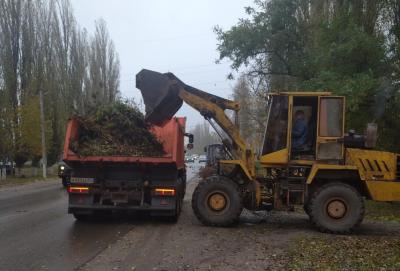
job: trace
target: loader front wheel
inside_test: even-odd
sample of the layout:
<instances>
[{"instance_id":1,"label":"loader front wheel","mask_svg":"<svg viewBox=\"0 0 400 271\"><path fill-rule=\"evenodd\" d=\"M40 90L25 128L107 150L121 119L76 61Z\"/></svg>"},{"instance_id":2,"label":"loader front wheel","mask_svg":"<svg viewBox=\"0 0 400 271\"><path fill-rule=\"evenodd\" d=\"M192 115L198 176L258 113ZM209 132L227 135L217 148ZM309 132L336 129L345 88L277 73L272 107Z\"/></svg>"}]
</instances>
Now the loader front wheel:
<instances>
[{"instance_id":1,"label":"loader front wheel","mask_svg":"<svg viewBox=\"0 0 400 271\"><path fill-rule=\"evenodd\" d=\"M365 207L364 206L364 201L359 192L353 187L347 184L334 182L324 185L315 191L312 196L308 209L311 221L317 226L320 231L325 232L341 234L347 233L360 224L364 216Z\"/></svg>"},{"instance_id":2,"label":"loader front wheel","mask_svg":"<svg viewBox=\"0 0 400 271\"><path fill-rule=\"evenodd\" d=\"M196 216L204 225L211 226L221 226L223 227L230 226L238 222L241 213L243 208L242 201L237 184L228 178L221 176L212 176L205 180L200 182L193 193L192 200L192 208Z\"/></svg>"}]
</instances>

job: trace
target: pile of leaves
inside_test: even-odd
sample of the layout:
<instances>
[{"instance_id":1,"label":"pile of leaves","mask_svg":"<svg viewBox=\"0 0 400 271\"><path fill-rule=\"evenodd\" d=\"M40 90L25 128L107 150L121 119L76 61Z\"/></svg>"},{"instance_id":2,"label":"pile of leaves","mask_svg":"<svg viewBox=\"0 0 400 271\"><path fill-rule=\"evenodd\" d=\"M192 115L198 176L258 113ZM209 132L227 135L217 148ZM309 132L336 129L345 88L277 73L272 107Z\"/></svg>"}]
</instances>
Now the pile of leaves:
<instances>
[{"instance_id":1,"label":"pile of leaves","mask_svg":"<svg viewBox=\"0 0 400 271\"><path fill-rule=\"evenodd\" d=\"M163 144L149 131L150 125L145 122L144 115L132 103L119 101L112 104L90 109L87 114L73 117L78 121L79 125L78 136L76 140L72 140L70 144L70 149L80 156L160 156L164 155Z\"/></svg>"},{"instance_id":2,"label":"pile of leaves","mask_svg":"<svg viewBox=\"0 0 400 271\"><path fill-rule=\"evenodd\" d=\"M400 222L400 202L382 202L370 201L366 201L366 217L370 219L384 221L395 221Z\"/></svg>"},{"instance_id":3,"label":"pile of leaves","mask_svg":"<svg viewBox=\"0 0 400 271\"><path fill-rule=\"evenodd\" d=\"M390 270L400 270L400 238L394 238L390 233L386 236L382 235L358 236L332 236L308 237L302 237L297 240L296 246L291 252L291 262L289 265L289 270L330 270L334 271L339 270L359 271Z\"/></svg>"}]
</instances>

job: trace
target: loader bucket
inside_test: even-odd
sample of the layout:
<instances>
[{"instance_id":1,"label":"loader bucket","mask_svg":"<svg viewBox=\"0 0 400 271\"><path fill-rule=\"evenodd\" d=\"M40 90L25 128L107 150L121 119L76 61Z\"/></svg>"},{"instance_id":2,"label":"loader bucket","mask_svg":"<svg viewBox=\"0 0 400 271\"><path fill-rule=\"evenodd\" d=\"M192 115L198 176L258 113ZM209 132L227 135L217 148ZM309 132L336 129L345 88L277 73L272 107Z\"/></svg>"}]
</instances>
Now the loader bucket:
<instances>
[{"instance_id":1,"label":"loader bucket","mask_svg":"<svg viewBox=\"0 0 400 271\"><path fill-rule=\"evenodd\" d=\"M182 105L183 101L179 96L179 86L175 80L171 79L168 75L149 70L143 69L136 75L136 86L141 92L145 106L146 116L146 121L156 125L161 125L173 117Z\"/></svg>"}]
</instances>

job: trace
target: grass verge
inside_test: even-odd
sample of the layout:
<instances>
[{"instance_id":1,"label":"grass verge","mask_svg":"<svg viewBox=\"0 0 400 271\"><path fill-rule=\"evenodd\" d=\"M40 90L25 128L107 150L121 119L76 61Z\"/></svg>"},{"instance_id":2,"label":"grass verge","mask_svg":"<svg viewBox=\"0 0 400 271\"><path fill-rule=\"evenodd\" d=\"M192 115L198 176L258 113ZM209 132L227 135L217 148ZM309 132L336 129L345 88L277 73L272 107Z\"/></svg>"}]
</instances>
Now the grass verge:
<instances>
[{"instance_id":1,"label":"grass verge","mask_svg":"<svg viewBox=\"0 0 400 271\"><path fill-rule=\"evenodd\" d=\"M383 271L400 270L400 238L395 238L388 236L347 236L326 235L318 237L301 237L296 240L294 245L290 252L290 257L289 270L308 270L325 271L347 270L356 271L360 270L367 271L379 270Z\"/></svg>"},{"instance_id":2,"label":"grass verge","mask_svg":"<svg viewBox=\"0 0 400 271\"><path fill-rule=\"evenodd\" d=\"M400 202L396 202L390 203L386 202L382 202L366 201L366 218L368 219L384 221L395 221L400 222Z\"/></svg>"}]
</instances>

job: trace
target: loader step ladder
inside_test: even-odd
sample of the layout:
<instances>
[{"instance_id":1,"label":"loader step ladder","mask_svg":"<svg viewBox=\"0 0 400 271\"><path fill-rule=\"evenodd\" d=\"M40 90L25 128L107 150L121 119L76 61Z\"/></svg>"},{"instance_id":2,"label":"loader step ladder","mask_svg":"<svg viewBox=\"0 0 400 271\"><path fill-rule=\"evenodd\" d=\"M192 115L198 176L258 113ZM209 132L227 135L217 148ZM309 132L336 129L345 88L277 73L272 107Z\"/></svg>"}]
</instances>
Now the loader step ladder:
<instances>
[{"instance_id":1,"label":"loader step ladder","mask_svg":"<svg viewBox=\"0 0 400 271\"><path fill-rule=\"evenodd\" d=\"M301 199L301 202L304 202L305 196L305 186L306 178L304 177L287 177L285 184L286 185L281 188L286 191L286 205L291 208L291 200L292 196L299 195Z\"/></svg>"}]
</instances>

